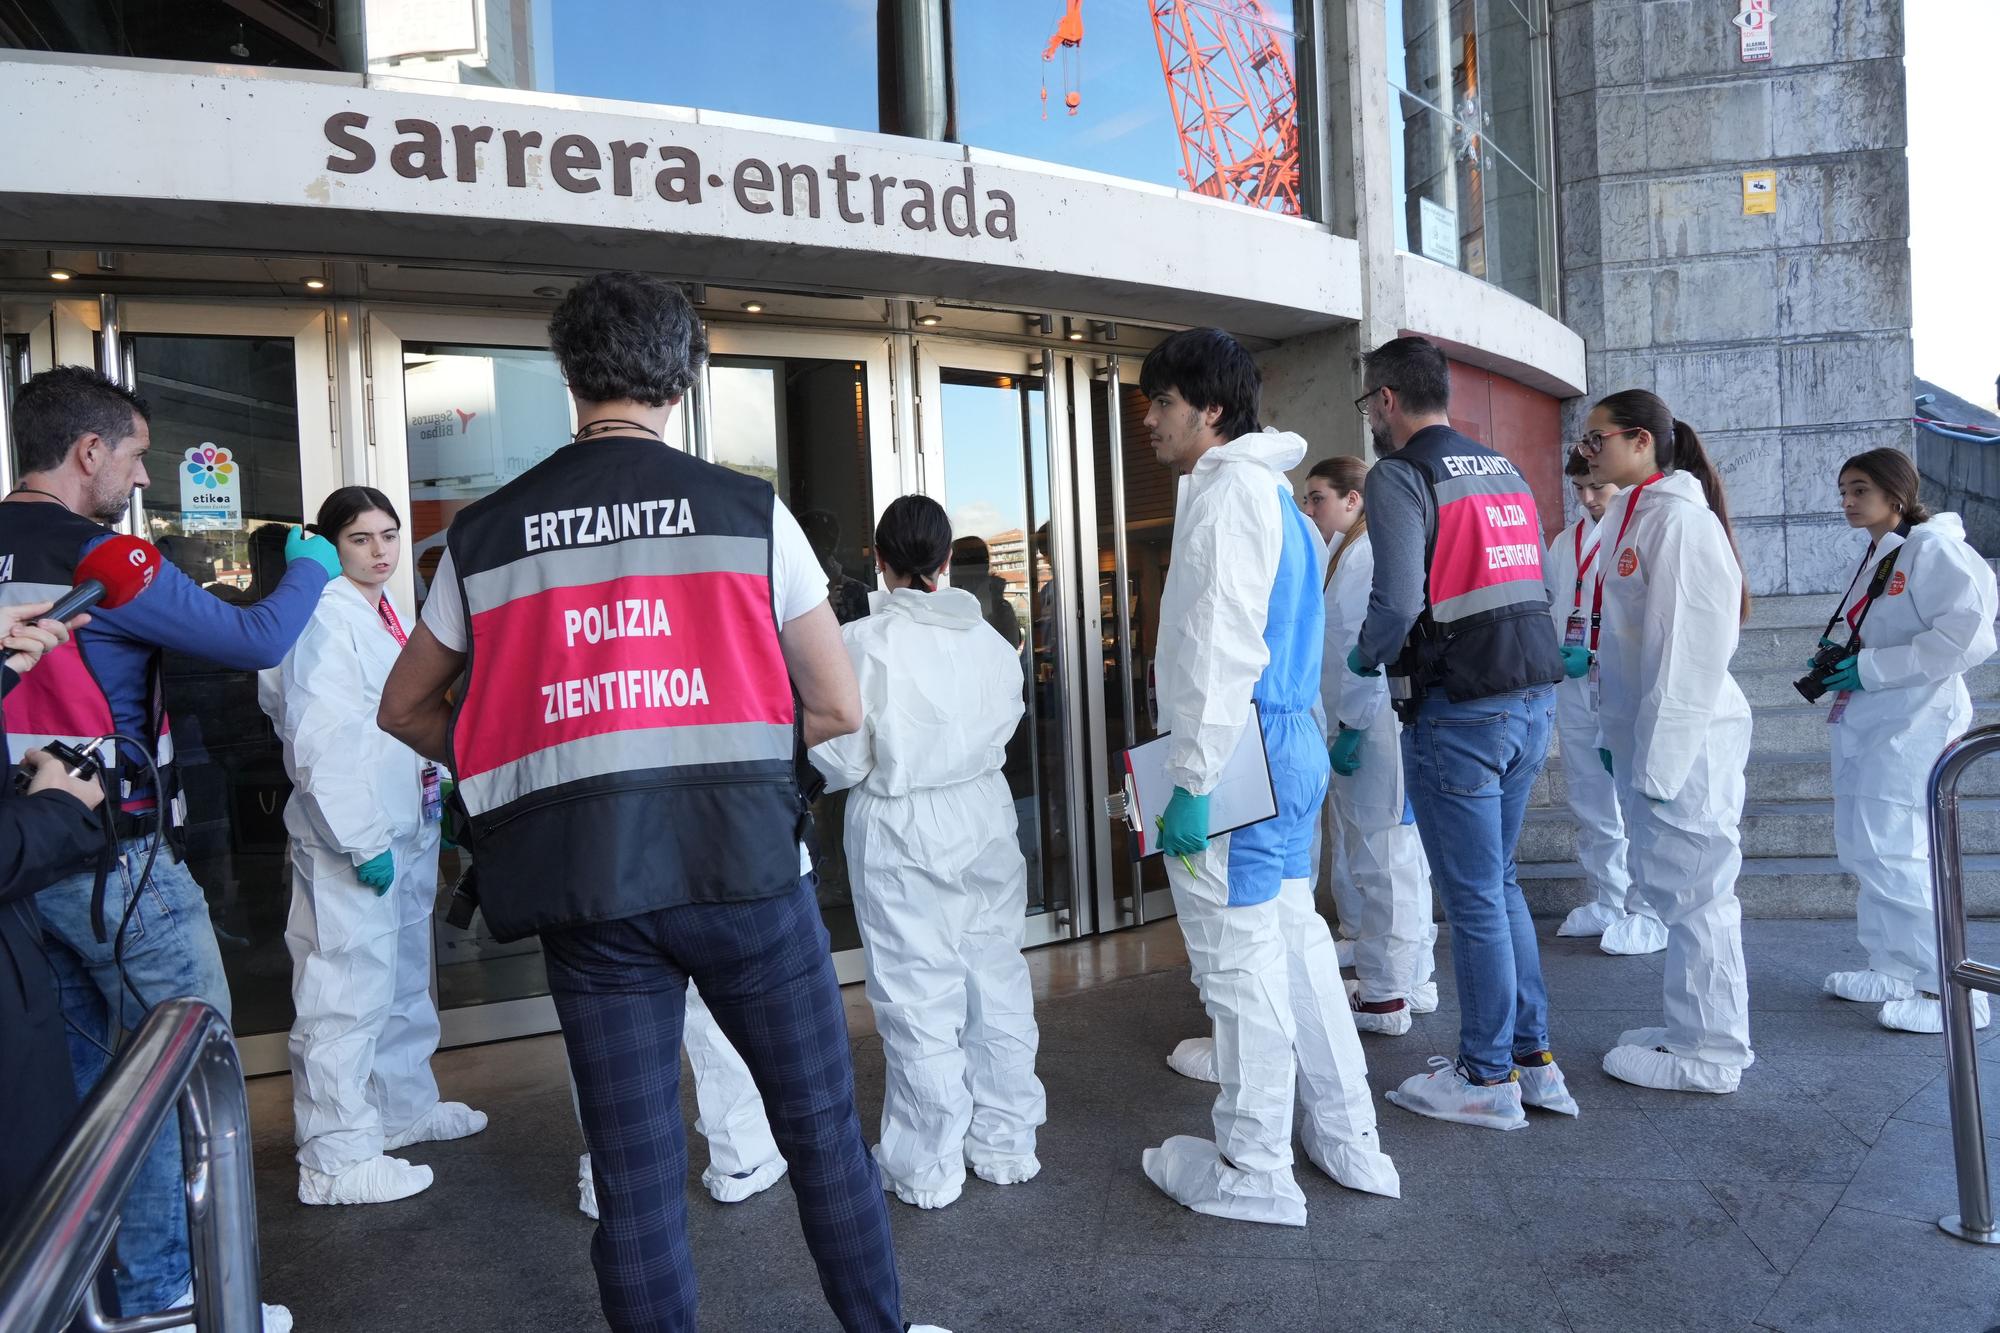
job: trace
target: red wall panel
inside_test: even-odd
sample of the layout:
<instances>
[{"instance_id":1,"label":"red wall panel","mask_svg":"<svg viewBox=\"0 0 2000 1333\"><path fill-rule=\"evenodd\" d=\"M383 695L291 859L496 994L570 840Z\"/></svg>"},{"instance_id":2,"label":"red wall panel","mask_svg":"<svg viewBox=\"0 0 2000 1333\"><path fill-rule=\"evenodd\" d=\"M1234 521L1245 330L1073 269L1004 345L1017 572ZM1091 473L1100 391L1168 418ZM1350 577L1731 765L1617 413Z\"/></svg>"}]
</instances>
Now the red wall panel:
<instances>
[{"instance_id":1,"label":"red wall panel","mask_svg":"<svg viewBox=\"0 0 2000 1333\"><path fill-rule=\"evenodd\" d=\"M1520 469L1535 498L1545 536L1552 536L1563 527L1563 451L1560 400L1484 369L1455 361L1451 362L1452 394L1449 414L1454 428L1505 455Z\"/></svg>"}]
</instances>

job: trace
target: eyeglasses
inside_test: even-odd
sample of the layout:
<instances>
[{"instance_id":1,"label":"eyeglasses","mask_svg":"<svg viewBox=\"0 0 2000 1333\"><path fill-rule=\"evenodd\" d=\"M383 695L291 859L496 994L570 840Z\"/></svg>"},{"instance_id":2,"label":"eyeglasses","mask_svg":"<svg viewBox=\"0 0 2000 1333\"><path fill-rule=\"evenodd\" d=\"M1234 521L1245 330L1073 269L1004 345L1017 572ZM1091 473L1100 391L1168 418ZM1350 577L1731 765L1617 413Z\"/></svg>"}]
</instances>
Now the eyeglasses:
<instances>
[{"instance_id":1,"label":"eyeglasses","mask_svg":"<svg viewBox=\"0 0 2000 1333\"><path fill-rule=\"evenodd\" d=\"M1636 434L1642 428L1629 428L1610 432L1589 432L1574 443L1577 451L1586 457L1594 457L1600 454L1607 440L1622 436Z\"/></svg>"},{"instance_id":2,"label":"eyeglasses","mask_svg":"<svg viewBox=\"0 0 2000 1333\"><path fill-rule=\"evenodd\" d=\"M1354 404L1358 412L1365 417L1370 415L1369 402L1381 391L1392 386L1379 385L1356 398Z\"/></svg>"}]
</instances>

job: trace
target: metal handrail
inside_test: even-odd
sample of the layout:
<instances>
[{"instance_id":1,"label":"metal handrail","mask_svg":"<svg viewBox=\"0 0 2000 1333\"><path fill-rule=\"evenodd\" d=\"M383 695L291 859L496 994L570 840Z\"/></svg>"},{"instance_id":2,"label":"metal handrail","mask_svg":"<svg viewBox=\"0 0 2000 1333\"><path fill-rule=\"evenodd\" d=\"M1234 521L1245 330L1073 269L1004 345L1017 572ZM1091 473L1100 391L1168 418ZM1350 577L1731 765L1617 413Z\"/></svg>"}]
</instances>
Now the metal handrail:
<instances>
[{"instance_id":1,"label":"metal handrail","mask_svg":"<svg viewBox=\"0 0 2000 1333\"><path fill-rule=\"evenodd\" d=\"M1958 789L1965 770L1981 758L2000 751L2000 726L1989 726L1969 732L1946 747L1934 765L1928 781L1929 829L1950 1114L1960 1211L1940 1218L1939 1226L1950 1234L1978 1244L2000 1244L1990 1191L1971 997L1972 989L2000 995L2000 969L1967 957Z\"/></svg>"},{"instance_id":2,"label":"metal handrail","mask_svg":"<svg viewBox=\"0 0 2000 1333\"><path fill-rule=\"evenodd\" d=\"M0 1328L12 1333L55 1333L82 1310L85 1327L105 1333L148 1333L192 1323L204 1332L261 1328L258 1246L248 1102L240 1062L227 1020L215 1008L197 999L174 999L156 1007L92 1093L56 1159L40 1176L10 1234L0 1241ZM178 1105L194 1282L194 1307L109 1320L98 1311L95 1280L117 1230L120 1210L146 1156Z\"/></svg>"}]
</instances>

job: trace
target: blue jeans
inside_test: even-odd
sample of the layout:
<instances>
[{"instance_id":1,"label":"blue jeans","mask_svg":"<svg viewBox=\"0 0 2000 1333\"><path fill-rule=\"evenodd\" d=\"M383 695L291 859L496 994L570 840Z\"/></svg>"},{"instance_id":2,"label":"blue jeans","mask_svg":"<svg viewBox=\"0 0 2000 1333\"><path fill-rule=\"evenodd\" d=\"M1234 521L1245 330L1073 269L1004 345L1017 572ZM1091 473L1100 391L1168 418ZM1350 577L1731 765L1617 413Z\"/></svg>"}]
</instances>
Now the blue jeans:
<instances>
[{"instance_id":1,"label":"blue jeans","mask_svg":"<svg viewBox=\"0 0 2000 1333\"><path fill-rule=\"evenodd\" d=\"M746 902L684 905L628 918L541 932L548 974L571 1066L601 1212L591 1251L606 1320L617 1333L696 1329L696 1285L687 1236L686 1145L678 1085L687 982L693 979L719 1027L747 1064L769 1115L771 1132L788 1164L802 1230L829 1305L846 1333L899 1333L900 1292L882 1180L864 1140L855 1101L847 1022L811 878L789 894Z\"/></svg>"},{"instance_id":2,"label":"blue jeans","mask_svg":"<svg viewBox=\"0 0 2000 1333\"><path fill-rule=\"evenodd\" d=\"M107 880L105 902L106 943L97 941L90 916L94 874L73 875L36 896L49 956L59 984L78 1096L87 1096L106 1072L119 1036L137 1029L152 1006L170 999L196 996L230 1017L230 994L203 890L188 870L163 848L126 931L122 979L114 957L119 925L130 899L126 875L115 868ZM116 1247L118 1291L122 1308L131 1315L165 1310L187 1289L191 1275L178 1123L171 1118L149 1153L126 1200ZM126 863L134 881L143 866L150 838L125 842Z\"/></svg>"},{"instance_id":3,"label":"blue jeans","mask_svg":"<svg viewBox=\"0 0 2000 1333\"><path fill-rule=\"evenodd\" d=\"M1545 762L1556 707L1553 687L1546 687L1455 703L1438 694L1425 699L1401 736L1409 789L1436 890L1448 914L1461 1012L1460 1056L1471 1078L1491 1082L1508 1077L1514 1057L1548 1049L1547 1000L1534 928L1517 877L1515 851L1532 787Z\"/></svg>"}]
</instances>

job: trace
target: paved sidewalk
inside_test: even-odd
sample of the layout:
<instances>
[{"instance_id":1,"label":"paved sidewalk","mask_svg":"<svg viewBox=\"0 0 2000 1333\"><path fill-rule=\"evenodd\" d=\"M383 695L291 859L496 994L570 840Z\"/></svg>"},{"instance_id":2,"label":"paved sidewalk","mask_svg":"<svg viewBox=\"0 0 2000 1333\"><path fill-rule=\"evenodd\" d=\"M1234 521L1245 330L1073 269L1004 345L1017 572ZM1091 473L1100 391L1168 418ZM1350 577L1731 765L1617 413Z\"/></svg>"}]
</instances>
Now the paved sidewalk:
<instances>
[{"instance_id":1,"label":"paved sidewalk","mask_svg":"<svg viewBox=\"0 0 2000 1333\"><path fill-rule=\"evenodd\" d=\"M1172 1133L1207 1134L1210 1092L1165 1068L1173 1043L1204 1028L1197 998L1164 938L1174 924L1148 927L1151 973L1042 1000L1043 1072L1051 1108L1037 1181L1002 1190L972 1179L953 1208L926 1214L891 1201L909 1316L963 1333L1377 1330L1926 1330L1977 1333L2000 1326L2000 1250L1969 1246L1938 1231L1935 1217L1956 1210L1939 1039L1883 1032L1872 1010L1820 995L1825 971L1863 965L1850 922L1746 922L1757 1062L1733 1097L1651 1093L1606 1079L1597 1058L1622 1029L1658 1021L1660 958L1613 959L1542 924L1558 1051L1584 1112L1576 1121L1533 1113L1530 1130L1505 1134L1426 1121L1388 1105L1378 1095L1456 1044L1456 1010L1447 957L1440 953L1443 1007L1403 1038L1364 1037L1386 1146L1403 1173L1401 1202L1346 1193L1299 1158L1312 1221L1298 1230L1204 1219L1172 1204L1142 1177L1138 1154ZM588 1254L591 1225L575 1212L574 1159L581 1146L554 1037L444 1054L437 1063L445 1090L493 1113L493 1129L470 1141L408 1150L437 1169L437 1185L414 1201L366 1208L308 1209L295 1202L286 1078L254 1082L266 1299L290 1303L302 1333L601 1329ZM691 1216L706 1330L829 1330L785 1183L740 1206L713 1205L694 1180L705 1157L694 1141ZM880 1040L856 1037L859 1096L871 1133L883 1091ZM2000 1048L1985 1034L1988 1132L2000 1137ZM1973 951L2000 955L2000 923L1974 923Z\"/></svg>"}]
</instances>

